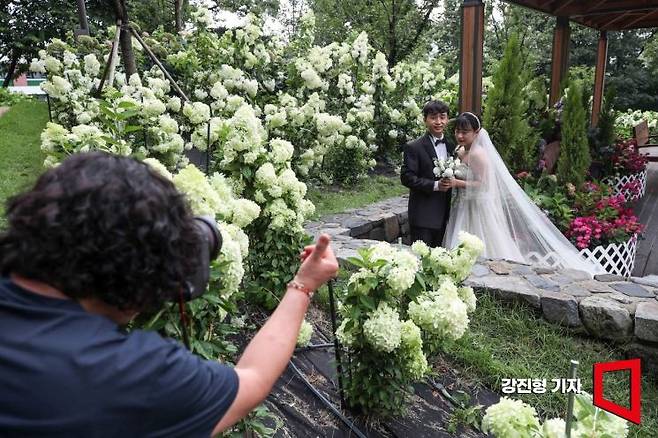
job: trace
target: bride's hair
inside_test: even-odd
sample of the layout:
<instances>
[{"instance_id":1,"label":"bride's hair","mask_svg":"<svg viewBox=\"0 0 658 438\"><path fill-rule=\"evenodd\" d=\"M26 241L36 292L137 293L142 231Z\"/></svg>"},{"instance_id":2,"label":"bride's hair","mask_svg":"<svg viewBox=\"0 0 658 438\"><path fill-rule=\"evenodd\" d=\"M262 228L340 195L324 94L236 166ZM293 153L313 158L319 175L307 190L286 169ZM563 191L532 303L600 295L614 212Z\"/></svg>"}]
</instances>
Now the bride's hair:
<instances>
[{"instance_id":1,"label":"bride's hair","mask_svg":"<svg viewBox=\"0 0 658 438\"><path fill-rule=\"evenodd\" d=\"M479 118L474 114L470 112L464 112L459 115L455 120L455 129L464 130L468 130L473 129L471 130L477 131L481 128L481 124Z\"/></svg>"}]
</instances>

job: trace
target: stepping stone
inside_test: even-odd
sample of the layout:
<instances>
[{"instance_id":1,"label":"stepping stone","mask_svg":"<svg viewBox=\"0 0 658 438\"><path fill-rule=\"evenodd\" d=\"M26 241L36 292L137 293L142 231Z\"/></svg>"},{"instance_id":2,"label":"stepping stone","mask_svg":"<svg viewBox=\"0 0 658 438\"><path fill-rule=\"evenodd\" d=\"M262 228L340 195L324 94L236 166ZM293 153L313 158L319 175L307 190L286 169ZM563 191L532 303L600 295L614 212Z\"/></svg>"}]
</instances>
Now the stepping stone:
<instances>
[{"instance_id":1,"label":"stepping stone","mask_svg":"<svg viewBox=\"0 0 658 438\"><path fill-rule=\"evenodd\" d=\"M633 321L629 311L620 304L614 301L600 297L592 296L583 299L580 303L580 314L583 324L590 334L597 337L614 340L621 340L629 338L632 334L633 326Z\"/></svg>"},{"instance_id":2,"label":"stepping stone","mask_svg":"<svg viewBox=\"0 0 658 438\"><path fill-rule=\"evenodd\" d=\"M623 277L618 275L608 274L599 274L594 276L594 279L598 281L606 282L621 281L627 280Z\"/></svg>"},{"instance_id":3,"label":"stepping stone","mask_svg":"<svg viewBox=\"0 0 658 438\"><path fill-rule=\"evenodd\" d=\"M566 286L575 283L575 280L569 277L562 275L559 273L551 275L544 275L543 277L549 279L560 286Z\"/></svg>"},{"instance_id":4,"label":"stepping stone","mask_svg":"<svg viewBox=\"0 0 658 438\"><path fill-rule=\"evenodd\" d=\"M601 297L608 298L613 300L622 304L631 304L635 302L635 299L625 295L617 292L612 292L614 293L603 295L601 295Z\"/></svg>"},{"instance_id":5,"label":"stepping stone","mask_svg":"<svg viewBox=\"0 0 658 438\"><path fill-rule=\"evenodd\" d=\"M512 273L525 276L526 275L535 274L535 272L533 268L529 266L524 265L520 265L514 268L513 267Z\"/></svg>"},{"instance_id":6,"label":"stepping stone","mask_svg":"<svg viewBox=\"0 0 658 438\"><path fill-rule=\"evenodd\" d=\"M489 264L489 268L495 273L499 275L508 275L512 272L513 268L513 266L506 262L502 261L491 261Z\"/></svg>"},{"instance_id":7,"label":"stepping stone","mask_svg":"<svg viewBox=\"0 0 658 438\"><path fill-rule=\"evenodd\" d=\"M555 268L539 266L533 268L536 273L539 274L552 274L556 272L556 270Z\"/></svg>"},{"instance_id":8,"label":"stepping stone","mask_svg":"<svg viewBox=\"0 0 658 438\"><path fill-rule=\"evenodd\" d=\"M614 291L607 283L601 282L594 280L588 280L576 283L589 291L589 292L594 293L609 293Z\"/></svg>"},{"instance_id":9,"label":"stepping stone","mask_svg":"<svg viewBox=\"0 0 658 438\"><path fill-rule=\"evenodd\" d=\"M648 275L650 276L640 277L631 277L631 281L632 281L639 284L656 288L658 288L658 275Z\"/></svg>"},{"instance_id":10,"label":"stepping stone","mask_svg":"<svg viewBox=\"0 0 658 438\"><path fill-rule=\"evenodd\" d=\"M643 287L631 282L627 282L623 283L611 283L610 286L617 291L622 293L626 295L641 298L654 298L655 294L649 291Z\"/></svg>"},{"instance_id":11,"label":"stepping stone","mask_svg":"<svg viewBox=\"0 0 658 438\"><path fill-rule=\"evenodd\" d=\"M574 269L560 269L559 273L573 280L578 281L590 280L592 278L591 275L586 272Z\"/></svg>"},{"instance_id":12,"label":"stepping stone","mask_svg":"<svg viewBox=\"0 0 658 438\"><path fill-rule=\"evenodd\" d=\"M544 278L536 274L524 275L524 278L533 286L540 289L551 291L559 291L560 287L558 284L546 278Z\"/></svg>"},{"instance_id":13,"label":"stepping stone","mask_svg":"<svg viewBox=\"0 0 658 438\"><path fill-rule=\"evenodd\" d=\"M560 288L560 292L576 297L582 297L591 296L591 292L577 284L569 284L571 285L564 286Z\"/></svg>"},{"instance_id":14,"label":"stepping stone","mask_svg":"<svg viewBox=\"0 0 658 438\"><path fill-rule=\"evenodd\" d=\"M396 239L400 236L400 227L397 216L393 215L384 219L385 241L392 241Z\"/></svg>"},{"instance_id":15,"label":"stepping stone","mask_svg":"<svg viewBox=\"0 0 658 438\"><path fill-rule=\"evenodd\" d=\"M483 276L491 274L491 272L486 266L479 264L475 264L471 270L471 275L477 277L483 277Z\"/></svg>"},{"instance_id":16,"label":"stepping stone","mask_svg":"<svg viewBox=\"0 0 658 438\"><path fill-rule=\"evenodd\" d=\"M490 290L494 295L499 297L504 300L514 300L523 302L537 309L540 309L540 298L541 292L522 278L505 276L489 276L471 280L465 284L470 285L473 283L478 283Z\"/></svg>"},{"instance_id":17,"label":"stepping stone","mask_svg":"<svg viewBox=\"0 0 658 438\"><path fill-rule=\"evenodd\" d=\"M10 108L10 107L1 106L0 109L0 117L4 115Z\"/></svg>"},{"instance_id":18,"label":"stepping stone","mask_svg":"<svg viewBox=\"0 0 658 438\"><path fill-rule=\"evenodd\" d=\"M638 304L635 315L635 334L639 339L652 342L658 342L658 303L654 302L643 302Z\"/></svg>"}]
</instances>

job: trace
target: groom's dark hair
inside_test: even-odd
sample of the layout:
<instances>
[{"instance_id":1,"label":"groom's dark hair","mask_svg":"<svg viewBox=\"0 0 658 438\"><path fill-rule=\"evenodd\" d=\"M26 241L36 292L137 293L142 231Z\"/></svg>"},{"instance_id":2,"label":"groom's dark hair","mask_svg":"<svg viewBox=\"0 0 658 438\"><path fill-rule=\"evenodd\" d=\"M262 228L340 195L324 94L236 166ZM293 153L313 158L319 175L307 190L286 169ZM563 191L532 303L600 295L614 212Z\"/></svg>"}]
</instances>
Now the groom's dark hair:
<instances>
[{"instance_id":1,"label":"groom's dark hair","mask_svg":"<svg viewBox=\"0 0 658 438\"><path fill-rule=\"evenodd\" d=\"M431 115L440 113L444 113L449 114L449 107L445 102L436 100L431 100L426 103L423 108L423 115L424 119Z\"/></svg>"}]
</instances>

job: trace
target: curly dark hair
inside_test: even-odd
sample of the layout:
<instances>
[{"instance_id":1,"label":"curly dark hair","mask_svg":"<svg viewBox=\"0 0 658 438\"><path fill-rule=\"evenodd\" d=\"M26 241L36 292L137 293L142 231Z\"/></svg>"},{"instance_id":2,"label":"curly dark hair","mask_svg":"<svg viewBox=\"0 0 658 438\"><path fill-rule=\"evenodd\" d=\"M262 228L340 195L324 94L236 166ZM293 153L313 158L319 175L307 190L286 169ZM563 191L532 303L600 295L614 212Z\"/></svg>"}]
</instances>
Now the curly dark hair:
<instances>
[{"instance_id":1,"label":"curly dark hair","mask_svg":"<svg viewBox=\"0 0 658 438\"><path fill-rule=\"evenodd\" d=\"M192 274L200 261L201 239L187 203L171 182L143 163L132 158L94 152L70 156L58 166L41 175L33 189L9 199L6 210L9 227L0 234L0 273L5 276L13 273L46 283L75 300L94 297L121 309L154 310L177 295L183 282Z\"/></svg>"}]
</instances>

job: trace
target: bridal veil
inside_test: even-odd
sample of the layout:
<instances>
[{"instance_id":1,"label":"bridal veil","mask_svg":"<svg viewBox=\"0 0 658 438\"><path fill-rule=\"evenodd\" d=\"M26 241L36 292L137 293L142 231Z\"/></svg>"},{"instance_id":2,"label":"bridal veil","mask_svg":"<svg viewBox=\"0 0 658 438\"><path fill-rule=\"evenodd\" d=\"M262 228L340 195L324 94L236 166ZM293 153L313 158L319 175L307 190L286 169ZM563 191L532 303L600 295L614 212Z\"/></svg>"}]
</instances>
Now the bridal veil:
<instances>
[{"instance_id":1,"label":"bridal veil","mask_svg":"<svg viewBox=\"0 0 658 438\"><path fill-rule=\"evenodd\" d=\"M485 243L485 257L500 258L538 265L583 270L593 275L604 272L601 266L585 259L571 243L525 193L512 176L492 143L486 129L480 129L469 151L468 158L467 187L461 191L454 207L455 223L448 225L451 240L462 230L478 235Z\"/></svg>"}]
</instances>

